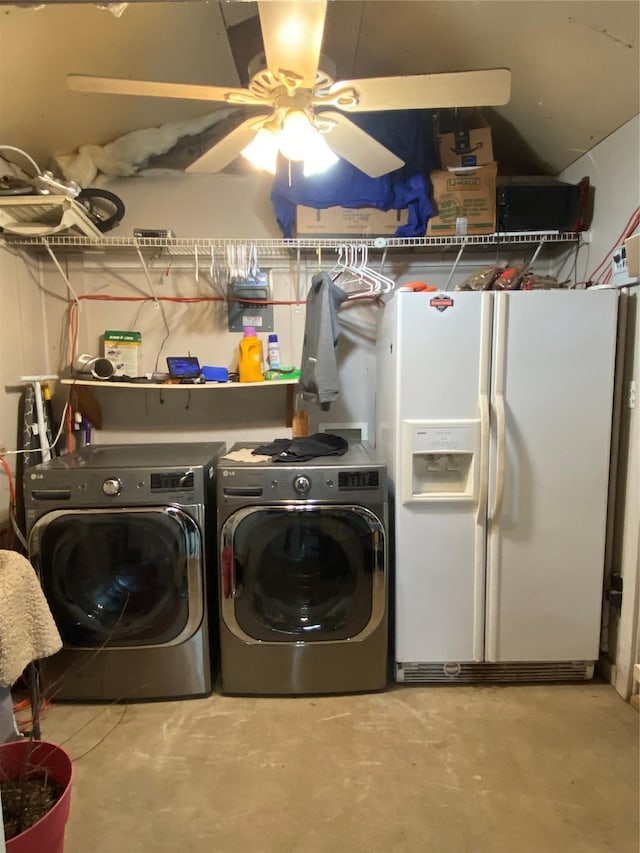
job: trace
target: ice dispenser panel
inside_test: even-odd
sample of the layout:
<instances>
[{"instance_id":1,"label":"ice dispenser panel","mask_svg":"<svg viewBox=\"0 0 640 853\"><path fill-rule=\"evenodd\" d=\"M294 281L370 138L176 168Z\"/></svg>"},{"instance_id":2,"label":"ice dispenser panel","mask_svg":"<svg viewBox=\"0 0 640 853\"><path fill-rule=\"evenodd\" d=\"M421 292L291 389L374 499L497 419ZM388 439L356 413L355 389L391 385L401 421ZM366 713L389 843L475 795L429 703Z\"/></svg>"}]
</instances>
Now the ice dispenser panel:
<instances>
[{"instance_id":1,"label":"ice dispenser panel","mask_svg":"<svg viewBox=\"0 0 640 853\"><path fill-rule=\"evenodd\" d=\"M461 421L404 421L403 426L403 456L402 497L403 503L432 500L471 501L476 499L476 473L479 449L480 421L465 420Z\"/></svg>"}]
</instances>

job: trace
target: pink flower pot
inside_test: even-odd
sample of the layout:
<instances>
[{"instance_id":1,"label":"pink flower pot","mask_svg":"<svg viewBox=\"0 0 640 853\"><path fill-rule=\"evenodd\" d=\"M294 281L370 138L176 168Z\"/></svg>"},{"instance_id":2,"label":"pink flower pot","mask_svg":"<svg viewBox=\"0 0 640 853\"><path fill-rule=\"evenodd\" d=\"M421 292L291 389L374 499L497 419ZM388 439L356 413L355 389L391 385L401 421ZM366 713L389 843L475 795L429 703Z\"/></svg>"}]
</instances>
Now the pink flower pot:
<instances>
[{"instance_id":1,"label":"pink flower pot","mask_svg":"<svg viewBox=\"0 0 640 853\"><path fill-rule=\"evenodd\" d=\"M48 771L50 775L63 789L61 796L51 809L43 817L30 827L6 842L7 853L64 853L64 835L70 807L71 787L73 775L73 766L70 756L59 746L43 741L31 741L26 738L0 745L0 775L6 778L14 778L20 775L27 759L32 767Z\"/></svg>"}]
</instances>

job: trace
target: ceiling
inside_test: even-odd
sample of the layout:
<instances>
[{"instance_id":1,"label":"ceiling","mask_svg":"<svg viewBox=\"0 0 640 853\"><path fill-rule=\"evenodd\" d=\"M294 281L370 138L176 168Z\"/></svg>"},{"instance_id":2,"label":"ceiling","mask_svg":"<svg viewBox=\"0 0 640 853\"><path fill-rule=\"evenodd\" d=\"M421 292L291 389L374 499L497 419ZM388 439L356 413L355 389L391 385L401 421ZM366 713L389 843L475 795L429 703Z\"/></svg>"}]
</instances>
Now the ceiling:
<instances>
[{"instance_id":1,"label":"ceiling","mask_svg":"<svg viewBox=\"0 0 640 853\"><path fill-rule=\"evenodd\" d=\"M496 159L523 162L531 168L556 174L640 111L639 4L636 0L570 0L548 0L408 0L329 0L322 52L334 61L340 79L507 67L512 71L512 95L509 105L485 112L493 128ZM87 143L103 145L131 131L208 115L216 108L209 103L157 98L79 94L68 91L64 77L69 72L164 81L236 86L246 82L246 64L261 48L256 4L247 2L132 2L101 7L87 3L10 4L0 0L0 142L24 149L44 167L52 155L70 153Z\"/></svg>"}]
</instances>

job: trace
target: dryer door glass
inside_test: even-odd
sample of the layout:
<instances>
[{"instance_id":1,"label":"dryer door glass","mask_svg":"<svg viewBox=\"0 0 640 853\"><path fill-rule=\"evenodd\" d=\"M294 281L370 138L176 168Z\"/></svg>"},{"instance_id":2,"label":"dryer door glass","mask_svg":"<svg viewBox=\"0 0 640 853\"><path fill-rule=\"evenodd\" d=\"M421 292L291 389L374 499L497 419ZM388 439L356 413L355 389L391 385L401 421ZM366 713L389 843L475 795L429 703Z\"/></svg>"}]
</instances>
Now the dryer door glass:
<instances>
[{"instance_id":1,"label":"dryer door glass","mask_svg":"<svg viewBox=\"0 0 640 853\"><path fill-rule=\"evenodd\" d=\"M194 577L193 570L199 563L201 547L199 530L192 518L179 510L161 508L144 510L87 510L54 513L42 531L37 564L45 595L64 642L68 646L119 646L169 643L184 631L190 617L190 582Z\"/></svg>"},{"instance_id":2,"label":"dryer door glass","mask_svg":"<svg viewBox=\"0 0 640 853\"><path fill-rule=\"evenodd\" d=\"M368 625L372 615L373 577L377 562L378 535L365 517L349 508L333 508L257 509L246 515L235 528L233 535L233 562L234 612L238 625L247 635L258 640L291 642L293 638L305 641L343 640L358 634Z\"/></svg>"}]
</instances>

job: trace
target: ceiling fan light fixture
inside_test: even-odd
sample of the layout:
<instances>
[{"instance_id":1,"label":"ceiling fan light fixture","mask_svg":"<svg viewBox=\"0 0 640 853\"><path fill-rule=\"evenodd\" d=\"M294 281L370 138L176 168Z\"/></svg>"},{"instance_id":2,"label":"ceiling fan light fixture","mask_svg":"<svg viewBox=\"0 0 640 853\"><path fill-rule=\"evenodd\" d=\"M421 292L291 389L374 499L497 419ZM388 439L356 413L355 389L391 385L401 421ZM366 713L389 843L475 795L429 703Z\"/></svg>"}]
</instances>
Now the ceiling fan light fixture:
<instances>
[{"instance_id":1,"label":"ceiling fan light fixture","mask_svg":"<svg viewBox=\"0 0 640 853\"><path fill-rule=\"evenodd\" d=\"M293 109L288 111L284 119L279 137L279 145L281 153L289 160L304 161L310 147L314 145L319 134L304 111Z\"/></svg>"},{"instance_id":2,"label":"ceiling fan light fixture","mask_svg":"<svg viewBox=\"0 0 640 853\"><path fill-rule=\"evenodd\" d=\"M309 176L324 172L339 160L326 142L324 135L316 129L302 112L303 120L296 118L289 125L289 132L293 126L293 132L289 138L273 123L264 125L257 133L252 141L240 152L255 168L275 175L277 168L277 160L279 152L288 159L302 161L304 175Z\"/></svg>"},{"instance_id":3,"label":"ceiling fan light fixture","mask_svg":"<svg viewBox=\"0 0 640 853\"><path fill-rule=\"evenodd\" d=\"M256 168L270 173L275 175L279 148L279 143L278 134L262 127L251 142L241 152L244 157Z\"/></svg>"},{"instance_id":4,"label":"ceiling fan light fixture","mask_svg":"<svg viewBox=\"0 0 640 853\"><path fill-rule=\"evenodd\" d=\"M321 173L338 161L338 157L333 153L322 134L303 110L290 109L283 120L282 129L278 136L279 149L283 156L290 160L302 162L305 176Z\"/></svg>"},{"instance_id":5,"label":"ceiling fan light fixture","mask_svg":"<svg viewBox=\"0 0 640 853\"><path fill-rule=\"evenodd\" d=\"M325 172L332 166L338 162L339 158L331 149L327 143L323 134L317 132L316 138L305 156L303 168L303 172L306 177Z\"/></svg>"}]
</instances>

